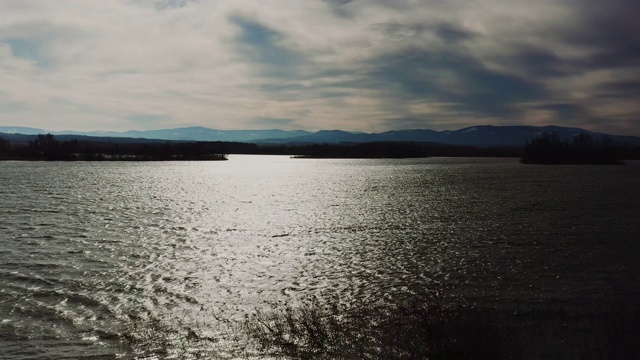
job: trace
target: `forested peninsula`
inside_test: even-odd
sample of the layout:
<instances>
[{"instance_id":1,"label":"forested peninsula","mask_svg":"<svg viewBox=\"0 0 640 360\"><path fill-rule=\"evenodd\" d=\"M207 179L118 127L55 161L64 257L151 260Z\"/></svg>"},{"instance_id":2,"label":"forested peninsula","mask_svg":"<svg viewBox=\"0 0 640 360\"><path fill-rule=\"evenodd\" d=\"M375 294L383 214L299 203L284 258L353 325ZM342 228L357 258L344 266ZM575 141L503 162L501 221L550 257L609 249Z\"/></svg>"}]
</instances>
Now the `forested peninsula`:
<instances>
[{"instance_id":1,"label":"forested peninsula","mask_svg":"<svg viewBox=\"0 0 640 360\"><path fill-rule=\"evenodd\" d=\"M26 143L13 144L6 140L0 138L0 160L35 160L58 161L154 161L199 160L227 160L227 157L220 147L212 143L200 142L109 142L85 140L81 141L77 140L59 141L51 134L39 135L33 140Z\"/></svg>"}]
</instances>

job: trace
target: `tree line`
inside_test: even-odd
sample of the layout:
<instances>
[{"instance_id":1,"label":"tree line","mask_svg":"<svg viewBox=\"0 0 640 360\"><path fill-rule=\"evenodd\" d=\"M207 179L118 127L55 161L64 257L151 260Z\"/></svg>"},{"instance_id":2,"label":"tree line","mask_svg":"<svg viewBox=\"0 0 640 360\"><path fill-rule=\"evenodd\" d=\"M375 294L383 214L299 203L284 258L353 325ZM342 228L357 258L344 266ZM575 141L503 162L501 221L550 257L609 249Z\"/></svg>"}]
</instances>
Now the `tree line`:
<instances>
[{"instance_id":1,"label":"tree line","mask_svg":"<svg viewBox=\"0 0 640 360\"><path fill-rule=\"evenodd\" d=\"M611 137L603 137L599 140L595 139L588 134L581 133L574 137L572 141L562 139L557 133L549 132L525 145L523 151L521 162L535 164L622 164L622 159L640 159L640 146L635 146L628 144L622 144L615 142Z\"/></svg>"},{"instance_id":2,"label":"tree line","mask_svg":"<svg viewBox=\"0 0 640 360\"><path fill-rule=\"evenodd\" d=\"M117 160L140 161L193 160L224 160L228 154L286 155L307 158L407 158L432 157L520 157L523 163L611 163L621 159L640 159L640 146L617 143L606 137L598 141L594 140L587 134L577 135L572 142L562 139L556 133L548 133L522 147L484 147L466 146L432 143L406 142L384 142L325 144L260 144L233 142L194 142L182 141L126 142L94 140L71 140L61 141L51 134L39 135L32 140L25 143L12 143L0 137L0 159L29 160L102 161Z\"/></svg>"},{"instance_id":3,"label":"tree line","mask_svg":"<svg viewBox=\"0 0 640 360\"><path fill-rule=\"evenodd\" d=\"M349 144L317 144L290 146L285 147L289 152L297 155L302 158L409 158L432 157L519 157L521 154L521 149L516 147L487 147L483 148L479 147L415 142L367 142L369 143Z\"/></svg>"},{"instance_id":4,"label":"tree line","mask_svg":"<svg viewBox=\"0 0 640 360\"><path fill-rule=\"evenodd\" d=\"M220 147L205 142L168 142L146 143L124 143L70 140L66 141L59 141L51 134L41 135L25 144L12 144L5 139L0 139L0 159L31 160L44 160L53 161L57 160L68 161L80 160L85 161L104 161L117 160L140 161L189 160L226 160L226 156Z\"/></svg>"},{"instance_id":5,"label":"tree line","mask_svg":"<svg viewBox=\"0 0 640 360\"><path fill-rule=\"evenodd\" d=\"M521 149L514 147L498 147L482 148L466 146L411 142L376 142L352 144L292 144L282 145L242 143L238 142L195 142L161 141L149 143L131 143L79 140L58 141L52 134L40 135L25 144L12 144L0 137L0 159L45 160L73 160L96 161L120 160L217 160L225 158L224 154L286 155L313 158L410 158L440 156L479 156L516 157L521 155Z\"/></svg>"}]
</instances>

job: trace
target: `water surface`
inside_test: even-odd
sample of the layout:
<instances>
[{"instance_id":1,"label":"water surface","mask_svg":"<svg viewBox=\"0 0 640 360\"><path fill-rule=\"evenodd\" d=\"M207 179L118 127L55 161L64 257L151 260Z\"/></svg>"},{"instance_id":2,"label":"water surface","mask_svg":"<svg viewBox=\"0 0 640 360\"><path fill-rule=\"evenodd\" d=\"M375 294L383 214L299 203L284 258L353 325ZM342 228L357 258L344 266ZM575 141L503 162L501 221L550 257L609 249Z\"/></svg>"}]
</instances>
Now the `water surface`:
<instances>
[{"instance_id":1,"label":"water surface","mask_svg":"<svg viewBox=\"0 0 640 360\"><path fill-rule=\"evenodd\" d=\"M514 159L317 160L270 156L231 156L227 162L96 162L0 162L0 358L73 357L111 354L114 350L108 344L129 314L146 313L167 321L202 321L203 310L225 319L241 319L247 313L273 302L287 303L313 295L345 303L358 299L398 299L441 285L449 292L481 305L563 302L605 304L638 300L640 292L640 186L640 163L623 166L524 166Z\"/></svg>"}]
</instances>

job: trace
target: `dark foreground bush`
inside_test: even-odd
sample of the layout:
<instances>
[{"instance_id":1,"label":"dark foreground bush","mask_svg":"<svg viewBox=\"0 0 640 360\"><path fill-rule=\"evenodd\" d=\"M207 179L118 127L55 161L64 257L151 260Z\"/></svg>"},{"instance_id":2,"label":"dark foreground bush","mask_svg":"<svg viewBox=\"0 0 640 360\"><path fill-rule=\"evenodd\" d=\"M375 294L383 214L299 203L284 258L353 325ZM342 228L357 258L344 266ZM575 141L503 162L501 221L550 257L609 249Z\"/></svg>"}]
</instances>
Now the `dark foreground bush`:
<instances>
[{"instance_id":1,"label":"dark foreground bush","mask_svg":"<svg viewBox=\"0 0 640 360\"><path fill-rule=\"evenodd\" d=\"M516 353L514 338L505 319L475 309L462 307L445 307L433 299L393 305L379 304L361 304L356 307L322 305L319 301L305 303L295 308L287 307L267 313L259 312L248 319L246 326L250 338L257 343L261 352L275 357L299 359L487 359L513 358Z\"/></svg>"},{"instance_id":2,"label":"dark foreground bush","mask_svg":"<svg viewBox=\"0 0 640 360\"><path fill-rule=\"evenodd\" d=\"M518 309L481 309L469 306L444 304L438 297L428 296L419 299L391 304L386 303L352 304L328 304L316 299L293 306L275 306L268 311L258 311L233 326L228 321L222 337L205 336L187 326L169 328L157 321L142 322L122 333L120 348L131 354L179 358L349 359L636 359L640 358L640 346L637 341L640 335L640 315L634 306L622 306L616 309L586 308L551 305L522 307Z\"/></svg>"},{"instance_id":3,"label":"dark foreground bush","mask_svg":"<svg viewBox=\"0 0 640 360\"><path fill-rule=\"evenodd\" d=\"M304 359L636 359L640 358L640 346L636 340L640 334L640 315L634 306L615 309L581 309L555 305L531 306L521 309L481 309L465 306L445 306L435 298L392 305L372 304L355 307L326 306L317 301L308 302L296 308L287 307L266 313L258 312L245 323L251 340L256 342L261 353L277 358Z\"/></svg>"}]
</instances>

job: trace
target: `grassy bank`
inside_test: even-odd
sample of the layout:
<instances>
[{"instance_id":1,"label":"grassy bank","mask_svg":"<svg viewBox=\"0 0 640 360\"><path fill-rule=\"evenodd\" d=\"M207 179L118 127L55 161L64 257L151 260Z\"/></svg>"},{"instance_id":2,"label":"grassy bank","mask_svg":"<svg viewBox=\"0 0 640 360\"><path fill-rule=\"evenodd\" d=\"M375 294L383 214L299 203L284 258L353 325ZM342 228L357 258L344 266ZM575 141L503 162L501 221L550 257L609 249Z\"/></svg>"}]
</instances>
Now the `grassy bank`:
<instances>
[{"instance_id":1,"label":"grassy bank","mask_svg":"<svg viewBox=\"0 0 640 360\"><path fill-rule=\"evenodd\" d=\"M294 306L275 306L267 311L257 311L239 323L231 324L217 337L206 336L186 327L169 329L158 321L142 322L124 332L121 338L121 348L164 357L306 359L637 359L640 354L640 346L636 341L640 333L640 315L633 305L610 309L543 305L509 309L481 309L460 304L445 303L437 297L429 296L393 304L379 303L345 305L325 303L317 299L299 303Z\"/></svg>"}]
</instances>

